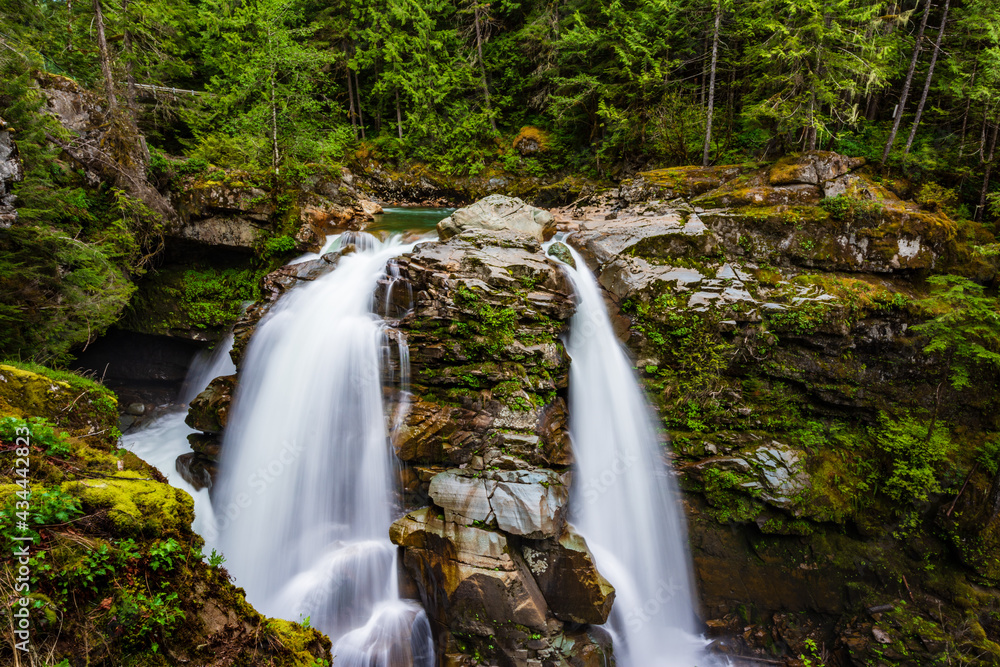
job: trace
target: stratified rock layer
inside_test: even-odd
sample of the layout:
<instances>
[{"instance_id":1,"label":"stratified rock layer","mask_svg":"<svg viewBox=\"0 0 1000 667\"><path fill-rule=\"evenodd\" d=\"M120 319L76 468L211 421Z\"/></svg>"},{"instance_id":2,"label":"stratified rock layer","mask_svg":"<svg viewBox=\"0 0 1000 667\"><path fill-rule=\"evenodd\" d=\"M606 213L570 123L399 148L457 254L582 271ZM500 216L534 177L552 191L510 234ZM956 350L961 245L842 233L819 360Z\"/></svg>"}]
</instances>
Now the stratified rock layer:
<instances>
[{"instance_id":1,"label":"stratified rock layer","mask_svg":"<svg viewBox=\"0 0 1000 667\"><path fill-rule=\"evenodd\" d=\"M578 631L579 624L606 622L615 592L597 570L583 539L565 523L571 480L567 467L572 462L563 394L568 384L568 360L559 338L574 308L569 286L557 262L546 257L536 238L519 232L471 230L440 243L421 244L398 263L414 294L412 309L397 325L409 342L413 400L405 421L392 440L398 456L408 464L404 473L408 499L412 504L431 503L394 523L391 539L403 548L402 566L437 629L439 652L455 663L472 654L508 665L557 664L601 665L611 660L608 637L597 631Z\"/></svg>"}]
</instances>

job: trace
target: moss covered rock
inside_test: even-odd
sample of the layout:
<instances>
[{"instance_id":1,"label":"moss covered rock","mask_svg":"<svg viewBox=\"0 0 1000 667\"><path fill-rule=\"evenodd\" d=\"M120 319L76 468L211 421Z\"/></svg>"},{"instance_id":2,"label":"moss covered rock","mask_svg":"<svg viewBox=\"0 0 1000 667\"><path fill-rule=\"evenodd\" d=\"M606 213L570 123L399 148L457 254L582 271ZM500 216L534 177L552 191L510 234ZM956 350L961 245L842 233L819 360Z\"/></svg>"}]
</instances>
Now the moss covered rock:
<instances>
[{"instance_id":1,"label":"moss covered rock","mask_svg":"<svg viewBox=\"0 0 1000 667\"><path fill-rule=\"evenodd\" d=\"M4 526L13 527L19 491L14 433L5 427L10 418L30 433L31 515L25 535L34 537L30 544L31 590L21 592L31 600L32 648L58 662L100 665L172 665L185 664L310 667L330 658L330 641L318 632L294 623L265 619L246 603L242 590L234 587L216 559L205 563L201 538L192 532L193 502L186 493L168 485L159 471L117 447L113 394L91 381L39 367L28 370L2 366L9 388L0 401L0 465L0 515ZM15 568L13 528L2 535L5 567ZM9 636L0 646L0 663L14 664L15 647ZM81 410L87 398L110 398L111 410ZM51 426L31 419L41 417L66 434L54 438Z\"/></svg>"}]
</instances>

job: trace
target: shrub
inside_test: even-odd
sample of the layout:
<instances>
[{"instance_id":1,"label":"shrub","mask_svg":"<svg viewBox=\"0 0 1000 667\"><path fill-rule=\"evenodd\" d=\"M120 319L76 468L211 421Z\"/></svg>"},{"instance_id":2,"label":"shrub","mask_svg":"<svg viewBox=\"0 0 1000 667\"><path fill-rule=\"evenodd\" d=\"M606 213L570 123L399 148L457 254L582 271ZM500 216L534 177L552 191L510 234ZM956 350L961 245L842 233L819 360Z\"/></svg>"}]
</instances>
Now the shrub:
<instances>
[{"instance_id":1,"label":"shrub","mask_svg":"<svg viewBox=\"0 0 1000 667\"><path fill-rule=\"evenodd\" d=\"M954 190L945 188L937 183L927 183L921 187L916 197L917 202L925 209L929 211L938 212L951 216L956 212L956 206L958 203L958 195Z\"/></svg>"}]
</instances>

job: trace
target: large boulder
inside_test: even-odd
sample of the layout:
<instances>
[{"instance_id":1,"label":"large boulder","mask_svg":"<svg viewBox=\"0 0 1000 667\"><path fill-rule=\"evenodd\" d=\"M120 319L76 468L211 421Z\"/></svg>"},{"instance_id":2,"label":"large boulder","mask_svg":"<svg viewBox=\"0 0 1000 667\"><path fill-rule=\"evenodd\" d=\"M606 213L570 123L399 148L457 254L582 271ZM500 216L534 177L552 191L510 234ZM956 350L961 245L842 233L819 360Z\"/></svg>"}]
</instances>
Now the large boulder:
<instances>
[{"instance_id":1,"label":"large boulder","mask_svg":"<svg viewBox=\"0 0 1000 667\"><path fill-rule=\"evenodd\" d=\"M228 375L214 379L204 391L191 401L188 414L185 421L188 426L204 433L215 434L221 433L226 426L236 382L236 375Z\"/></svg>"},{"instance_id":2,"label":"large boulder","mask_svg":"<svg viewBox=\"0 0 1000 667\"><path fill-rule=\"evenodd\" d=\"M584 538L570 525L566 524L558 538L523 544L522 551L524 558L551 610L558 619L568 622L583 624L602 624L606 622L611 611L615 595L614 588L599 572Z\"/></svg>"},{"instance_id":3,"label":"large boulder","mask_svg":"<svg viewBox=\"0 0 1000 667\"><path fill-rule=\"evenodd\" d=\"M826 182L844 175L865 164L865 158L854 158L827 151L811 151L803 154L790 156L777 161L770 169L768 179L771 186L784 186L802 184L821 186Z\"/></svg>"},{"instance_id":4,"label":"large boulder","mask_svg":"<svg viewBox=\"0 0 1000 667\"><path fill-rule=\"evenodd\" d=\"M554 217L549 212L532 206L517 198L496 194L490 195L467 207L457 210L450 216L439 222L437 228L441 239L447 239L470 229L481 229L493 231L511 231L521 235L531 236L540 241L548 240L555 233Z\"/></svg>"},{"instance_id":5,"label":"large boulder","mask_svg":"<svg viewBox=\"0 0 1000 667\"><path fill-rule=\"evenodd\" d=\"M539 631L546 630L546 603L528 568L511 547L506 536L502 533L445 521L429 507L410 513L393 524L389 532L392 542L404 548L403 566L415 581L423 604L433 619L445 625L454 632L467 632L475 634L520 634L526 642L528 636L515 625Z\"/></svg>"}]
</instances>

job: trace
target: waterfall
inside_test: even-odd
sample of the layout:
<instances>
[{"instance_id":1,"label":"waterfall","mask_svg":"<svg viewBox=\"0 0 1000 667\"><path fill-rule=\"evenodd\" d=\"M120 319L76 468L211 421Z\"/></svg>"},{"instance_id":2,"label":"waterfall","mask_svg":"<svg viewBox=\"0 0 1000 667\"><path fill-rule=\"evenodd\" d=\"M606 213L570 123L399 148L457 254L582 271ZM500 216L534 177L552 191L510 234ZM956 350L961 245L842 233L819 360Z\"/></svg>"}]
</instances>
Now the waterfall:
<instances>
[{"instance_id":1,"label":"waterfall","mask_svg":"<svg viewBox=\"0 0 1000 667\"><path fill-rule=\"evenodd\" d=\"M703 641L697 636L686 528L676 484L664 463L654 418L624 350L615 336L597 282L580 255L571 250L579 270L566 266L579 303L565 344L571 360L569 394L570 430L575 460L571 520L588 542L601 572L616 588L616 598L609 626L615 640L618 667L691 667L708 663Z\"/></svg>"},{"instance_id":2,"label":"waterfall","mask_svg":"<svg viewBox=\"0 0 1000 667\"><path fill-rule=\"evenodd\" d=\"M177 457L192 452L186 436L197 432L186 425L187 405L217 377L232 374L236 371L229 354L233 344L233 337L231 333L211 350L200 351L192 361L177 399L178 407L173 407L149 422L145 427L122 437L122 446L161 471L167 479L168 483L187 492L194 499L195 517L192 528L205 539L208 548L213 547L217 535L215 519L208 490L204 488L197 490L178 473L175 462Z\"/></svg>"},{"instance_id":3,"label":"waterfall","mask_svg":"<svg viewBox=\"0 0 1000 667\"><path fill-rule=\"evenodd\" d=\"M188 404L202 392L215 378L236 373L236 368L232 361L230 354L234 340L233 334L230 333L210 350L203 350L198 352L192 361L187 373L178 397L178 403Z\"/></svg>"},{"instance_id":4,"label":"waterfall","mask_svg":"<svg viewBox=\"0 0 1000 667\"><path fill-rule=\"evenodd\" d=\"M380 280L385 279L387 261L411 248L392 238L383 244L367 234L353 253L342 256L334 271L286 294L260 323L246 351L222 450L216 499L221 545L234 581L246 590L248 600L263 613L292 620L306 620L332 638L338 666L431 665L433 661L430 627L420 606L398 598L395 552L386 535L391 521L393 455L389 444L382 390L382 373L388 349L397 344L401 379L405 384L405 340L389 335L384 321L374 313L373 295Z\"/></svg>"}]
</instances>

